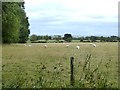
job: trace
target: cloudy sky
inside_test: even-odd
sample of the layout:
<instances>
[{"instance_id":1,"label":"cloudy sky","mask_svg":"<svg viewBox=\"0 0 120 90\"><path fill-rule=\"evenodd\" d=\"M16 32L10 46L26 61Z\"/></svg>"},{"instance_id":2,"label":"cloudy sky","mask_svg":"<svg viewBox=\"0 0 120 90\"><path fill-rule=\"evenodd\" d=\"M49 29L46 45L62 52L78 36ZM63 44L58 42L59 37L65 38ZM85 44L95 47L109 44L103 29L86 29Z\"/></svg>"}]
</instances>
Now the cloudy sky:
<instances>
[{"instance_id":1,"label":"cloudy sky","mask_svg":"<svg viewBox=\"0 0 120 90\"><path fill-rule=\"evenodd\" d=\"M118 1L120 0L25 0L25 9L26 13L29 18L31 34L42 35L63 35L66 33L71 33L72 35L87 36L94 35L99 36L103 36L118 35Z\"/></svg>"}]
</instances>

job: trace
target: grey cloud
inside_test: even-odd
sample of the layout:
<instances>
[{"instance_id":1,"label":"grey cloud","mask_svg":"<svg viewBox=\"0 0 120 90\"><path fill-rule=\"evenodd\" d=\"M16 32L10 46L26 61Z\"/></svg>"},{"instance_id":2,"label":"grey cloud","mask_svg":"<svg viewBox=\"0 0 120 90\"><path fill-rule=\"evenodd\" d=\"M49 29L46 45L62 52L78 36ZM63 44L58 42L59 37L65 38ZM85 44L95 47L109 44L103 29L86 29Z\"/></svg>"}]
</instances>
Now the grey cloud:
<instances>
[{"instance_id":1,"label":"grey cloud","mask_svg":"<svg viewBox=\"0 0 120 90\"><path fill-rule=\"evenodd\" d=\"M45 25L47 24L43 25L39 26L40 25L33 25L35 26L30 29L39 34L51 34L49 35L54 34L60 34L64 35L62 34L69 32L67 33L72 33L74 35L80 35L82 36L91 35L95 34L93 35L117 35L118 31L117 30L117 23L113 23L109 22L108 23L102 22L103 23L95 22L97 23L83 22L75 22L77 23L73 22L67 22L69 23L59 26L61 25L54 25L56 24L52 25Z\"/></svg>"}]
</instances>

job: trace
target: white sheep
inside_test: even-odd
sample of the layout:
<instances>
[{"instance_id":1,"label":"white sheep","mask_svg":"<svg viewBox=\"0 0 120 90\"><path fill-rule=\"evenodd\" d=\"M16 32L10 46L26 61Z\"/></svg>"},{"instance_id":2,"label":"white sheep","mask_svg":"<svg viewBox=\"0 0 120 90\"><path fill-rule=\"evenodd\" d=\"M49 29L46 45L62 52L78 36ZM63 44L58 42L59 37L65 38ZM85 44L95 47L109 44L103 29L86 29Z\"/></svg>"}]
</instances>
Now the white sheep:
<instances>
[{"instance_id":1,"label":"white sheep","mask_svg":"<svg viewBox=\"0 0 120 90\"><path fill-rule=\"evenodd\" d=\"M96 44L93 44L93 47L96 47Z\"/></svg>"},{"instance_id":2,"label":"white sheep","mask_svg":"<svg viewBox=\"0 0 120 90\"><path fill-rule=\"evenodd\" d=\"M81 46L76 46L77 49L81 48L79 47Z\"/></svg>"},{"instance_id":3,"label":"white sheep","mask_svg":"<svg viewBox=\"0 0 120 90\"><path fill-rule=\"evenodd\" d=\"M44 45L44 48L47 48L47 45Z\"/></svg>"},{"instance_id":4,"label":"white sheep","mask_svg":"<svg viewBox=\"0 0 120 90\"><path fill-rule=\"evenodd\" d=\"M27 45L30 47L31 47L31 45Z\"/></svg>"},{"instance_id":5,"label":"white sheep","mask_svg":"<svg viewBox=\"0 0 120 90\"><path fill-rule=\"evenodd\" d=\"M66 45L67 49L69 46L70 45Z\"/></svg>"},{"instance_id":6,"label":"white sheep","mask_svg":"<svg viewBox=\"0 0 120 90\"><path fill-rule=\"evenodd\" d=\"M92 45L94 47L96 47L96 44L92 43L89 44Z\"/></svg>"}]
</instances>

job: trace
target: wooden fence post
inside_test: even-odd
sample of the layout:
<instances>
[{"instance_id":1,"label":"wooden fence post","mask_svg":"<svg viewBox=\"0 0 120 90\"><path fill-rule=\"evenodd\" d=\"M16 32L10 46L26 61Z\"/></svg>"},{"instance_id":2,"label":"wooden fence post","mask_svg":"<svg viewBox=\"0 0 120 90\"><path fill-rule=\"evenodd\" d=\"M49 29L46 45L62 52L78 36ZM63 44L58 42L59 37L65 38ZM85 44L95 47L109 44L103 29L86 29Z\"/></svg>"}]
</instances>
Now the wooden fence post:
<instances>
[{"instance_id":1,"label":"wooden fence post","mask_svg":"<svg viewBox=\"0 0 120 90\"><path fill-rule=\"evenodd\" d=\"M74 57L70 57L70 67L71 71L70 75L71 73L70 78L70 83L73 87L74 85Z\"/></svg>"}]
</instances>

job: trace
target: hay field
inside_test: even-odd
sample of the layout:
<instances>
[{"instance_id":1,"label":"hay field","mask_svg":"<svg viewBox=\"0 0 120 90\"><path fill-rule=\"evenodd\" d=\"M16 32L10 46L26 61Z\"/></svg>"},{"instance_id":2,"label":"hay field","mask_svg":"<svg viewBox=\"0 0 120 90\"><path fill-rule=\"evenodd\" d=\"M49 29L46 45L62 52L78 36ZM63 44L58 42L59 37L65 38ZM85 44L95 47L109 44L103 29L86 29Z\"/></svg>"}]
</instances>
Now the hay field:
<instances>
[{"instance_id":1,"label":"hay field","mask_svg":"<svg viewBox=\"0 0 120 90\"><path fill-rule=\"evenodd\" d=\"M104 76L101 76L102 79L106 78L106 82L114 88L118 87L118 43L113 43L109 42L111 43L96 43L97 47L93 48L90 44L91 43L53 43L35 44L31 44L31 47L29 47L29 42L26 47L24 44L20 44L4 45L2 47L2 80L3 88L48 88L75 87L79 87L88 88L93 87L93 82L92 84L84 78L82 79L84 84L79 84L81 74L83 73L82 70L84 66L85 61L88 55L91 55L90 62L90 69L91 71L98 66L101 61L101 64L99 68L99 72L100 70ZM70 85L70 57L72 56L75 58L74 63L74 67L75 85L73 86ZM67 44L70 44L69 48L65 48ZM78 46L79 44L80 48L81 49L76 49L77 44ZM94 87L100 87L95 85L99 85L94 83ZM49 47L45 48L44 47L45 44ZM101 85L102 88L105 85Z\"/></svg>"}]
</instances>

